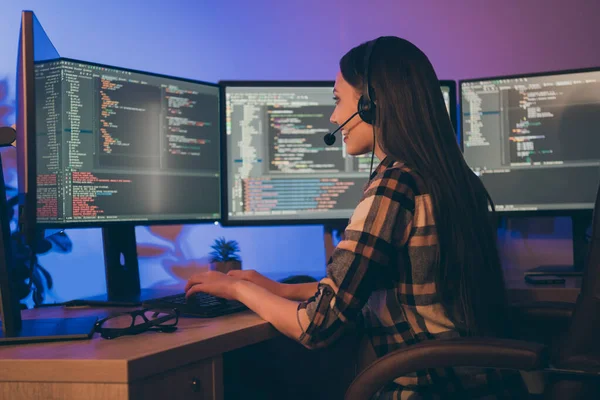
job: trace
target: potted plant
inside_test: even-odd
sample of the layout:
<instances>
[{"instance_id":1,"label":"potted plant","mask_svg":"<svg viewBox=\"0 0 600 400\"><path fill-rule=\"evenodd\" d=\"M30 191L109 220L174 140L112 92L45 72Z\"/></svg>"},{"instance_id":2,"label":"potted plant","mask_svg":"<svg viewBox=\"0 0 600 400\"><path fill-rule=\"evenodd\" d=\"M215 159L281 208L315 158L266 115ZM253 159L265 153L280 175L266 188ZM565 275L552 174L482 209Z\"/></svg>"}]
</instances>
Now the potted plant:
<instances>
[{"instance_id":1,"label":"potted plant","mask_svg":"<svg viewBox=\"0 0 600 400\"><path fill-rule=\"evenodd\" d=\"M231 270L241 270L241 261L239 255L238 256L239 248L238 244L235 240L228 241L223 237L218 237L211 247L214 250L210 253L211 261L211 269L224 273L226 273Z\"/></svg>"}]
</instances>

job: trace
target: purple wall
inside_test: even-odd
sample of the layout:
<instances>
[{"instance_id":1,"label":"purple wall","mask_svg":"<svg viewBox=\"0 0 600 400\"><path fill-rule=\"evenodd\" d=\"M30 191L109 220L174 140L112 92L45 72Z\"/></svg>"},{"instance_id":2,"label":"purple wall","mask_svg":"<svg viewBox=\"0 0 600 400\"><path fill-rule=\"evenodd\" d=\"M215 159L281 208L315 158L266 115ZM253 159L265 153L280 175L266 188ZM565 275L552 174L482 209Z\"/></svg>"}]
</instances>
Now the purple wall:
<instances>
[{"instance_id":1,"label":"purple wall","mask_svg":"<svg viewBox=\"0 0 600 400\"><path fill-rule=\"evenodd\" d=\"M3 0L0 10L0 122L13 122L15 60L21 9L33 9L59 53L63 56L159 73L211 81L222 79L334 79L340 56L353 46L380 35L398 35L413 41L428 54L441 79L457 79L506 74L600 66L600 49L595 42L600 36L600 1L514 0L499 2L472 0L444 1L319 0L287 1L139 1L107 0L91 4L80 0L48 1ZM137 229L143 255L141 262L143 286L172 281L172 265L202 258L209 250L208 246L215 236L223 235L240 241L245 266L281 276L301 272L317 275L324 272L324 259L321 227L229 229L213 226L189 226L170 229ZM40 259L56 279L56 289L48 294L48 302L101 293L104 288L99 230L69 231L74 246L71 254L50 253ZM500 233L506 264L528 267L540 262L570 262L568 220L552 220L522 223ZM3 153L7 166L14 165L14 150ZM15 182L15 172L11 169L5 173L8 183Z\"/></svg>"}]
</instances>

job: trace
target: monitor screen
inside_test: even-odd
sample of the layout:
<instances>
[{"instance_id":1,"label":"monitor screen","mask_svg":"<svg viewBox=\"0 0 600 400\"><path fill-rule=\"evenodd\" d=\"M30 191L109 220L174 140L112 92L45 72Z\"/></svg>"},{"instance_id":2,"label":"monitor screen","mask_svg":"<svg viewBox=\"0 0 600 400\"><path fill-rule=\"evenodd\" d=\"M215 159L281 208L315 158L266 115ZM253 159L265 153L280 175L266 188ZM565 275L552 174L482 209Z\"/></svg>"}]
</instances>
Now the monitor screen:
<instances>
[{"instance_id":1,"label":"monitor screen","mask_svg":"<svg viewBox=\"0 0 600 400\"><path fill-rule=\"evenodd\" d=\"M600 70L584 70L460 81L464 157L472 169L479 175L490 194L498 211L552 211L589 210L593 208L600 177Z\"/></svg>"},{"instance_id":2,"label":"monitor screen","mask_svg":"<svg viewBox=\"0 0 600 400\"><path fill-rule=\"evenodd\" d=\"M224 222L231 225L347 222L363 193L363 186L367 183L372 155L351 156L346 153L343 141L338 138L333 146L327 146L323 139L326 133L333 131L337 126L329 122L335 106L332 93L335 82L221 82L225 114L225 146L227 155L224 168L226 180L223 184L227 189L224 206ZM442 88L448 110L455 114L455 86L446 81ZM373 168L380 162L375 157Z\"/></svg>"},{"instance_id":3,"label":"monitor screen","mask_svg":"<svg viewBox=\"0 0 600 400\"><path fill-rule=\"evenodd\" d=\"M215 220L221 218L220 135L220 93L218 85L150 74L67 59L59 59L35 64L37 161L37 220L43 226L65 226L117 222L163 222Z\"/></svg>"}]
</instances>

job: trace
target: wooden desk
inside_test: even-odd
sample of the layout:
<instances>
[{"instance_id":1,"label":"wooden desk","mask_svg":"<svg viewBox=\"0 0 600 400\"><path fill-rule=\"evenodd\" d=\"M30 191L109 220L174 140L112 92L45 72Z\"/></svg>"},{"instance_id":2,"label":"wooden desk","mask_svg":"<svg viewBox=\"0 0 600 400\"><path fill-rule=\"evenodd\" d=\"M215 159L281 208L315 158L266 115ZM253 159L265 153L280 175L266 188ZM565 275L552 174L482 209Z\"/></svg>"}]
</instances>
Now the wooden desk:
<instances>
[{"instance_id":1,"label":"wooden desk","mask_svg":"<svg viewBox=\"0 0 600 400\"><path fill-rule=\"evenodd\" d=\"M108 399L112 400L129 399L223 399L223 353L281 336L272 326L250 311L214 319L180 318L178 331L171 333L148 332L135 336L129 336L111 340L103 339L97 334L90 340L4 346L0 347L0 399L14 400L29 399ZM106 315L109 310L89 309L65 309L59 307L24 311L24 318L64 318L87 315Z\"/></svg>"},{"instance_id":2,"label":"wooden desk","mask_svg":"<svg viewBox=\"0 0 600 400\"><path fill-rule=\"evenodd\" d=\"M322 395L327 389L339 394L349 384L355 372L352 358L356 348L352 339L321 352L306 350L296 343L282 336L269 324L252 312L248 311L215 319L181 318L176 333L149 332L110 340L102 339L97 333L91 340L5 346L0 346L0 400L42 399L55 400L87 399L91 400L186 399L223 399L226 388L223 382L233 370L239 375L249 375L244 379L230 379L230 385L245 387L253 382L256 387L269 387L276 378L296 379L296 388L313 385ZM510 301L562 301L575 302L580 286L581 278L568 278L566 285L538 286L525 283L521 270L506 274ZM23 318L65 318L90 315L102 316L125 309L74 308L68 309L58 307L23 311ZM266 359L280 357L270 368L260 369L259 364ZM228 369L226 359L231 360ZM279 398L290 398L284 395Z\"/></svg>"},{"instance_id":3,"label":"wooden desk","mask_svg":"<svg viewBox=\"0 0 600 400\"><path fill-rule=\"evenodd\" d=\"M261 398L266 399L340 398L356 374L355 361L356 338L351 335L330 347L322 350L307 350L296 342L280 334L269 324L250 311L212 319L180 318L177 331L173 333L147 332L133 336L126 336L111 340L103 339L96 333L91 340L0 346L0 400L42 399L47 400L85 400L222 399L227 392L231 399ZM57 307L23 311L23 318L63 318L92 315L103 316L126 309L108 309L90 308L68 309Z\"/></svg>"}]
</instances>

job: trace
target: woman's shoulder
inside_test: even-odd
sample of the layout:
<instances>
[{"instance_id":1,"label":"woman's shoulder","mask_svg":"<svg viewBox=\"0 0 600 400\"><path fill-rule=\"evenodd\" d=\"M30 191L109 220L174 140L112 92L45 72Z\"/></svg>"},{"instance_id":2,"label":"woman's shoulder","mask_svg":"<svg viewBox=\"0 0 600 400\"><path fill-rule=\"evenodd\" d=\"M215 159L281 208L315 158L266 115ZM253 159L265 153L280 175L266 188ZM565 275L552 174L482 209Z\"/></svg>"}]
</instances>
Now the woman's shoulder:
<instances>
[{"instance_id":1,"label":"woman's shoulder","mask_svg":"<svg viewBox=\"0 0 600 400\"><path fill-rule=\"evenodd\" d=\"M378 187L384 187L406 193L412 196L418 196L427 193L427 187L421 174L401 161L397 161L387 158L381 164L372 178L367 190L372 190Z\"/></svg>"}]
</instances>

